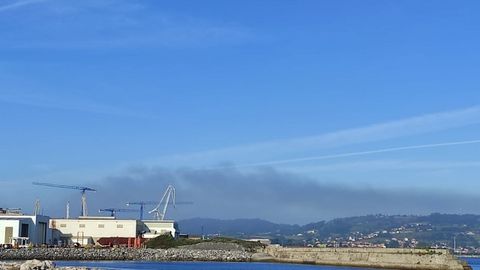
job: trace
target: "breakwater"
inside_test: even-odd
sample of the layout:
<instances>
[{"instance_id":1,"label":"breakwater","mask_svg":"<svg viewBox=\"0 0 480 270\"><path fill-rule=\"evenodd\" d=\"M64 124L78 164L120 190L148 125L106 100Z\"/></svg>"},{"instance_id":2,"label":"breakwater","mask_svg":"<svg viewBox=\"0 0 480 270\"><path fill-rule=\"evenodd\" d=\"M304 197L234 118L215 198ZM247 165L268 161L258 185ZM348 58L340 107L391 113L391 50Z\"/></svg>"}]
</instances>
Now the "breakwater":
<instances>
[{"instance_id":1,"label":"breakwater","mask_svg":"<svg viewBox=\"0 0 480 270\"><path fill-rule=\"evenodd\" d=\"M375 268L411 270L460 270L471 269L446 250L399 249L369 248L288 248L269 246L256 253L247 252L238 246L218 245L196 245L188 247L165 249L145 249L123 248L102 249L94 248L35 248L0 250L0 260L29 260L33 259L59 261L64 260L87 260L126 261L130 260L143 261L210 261L233 262L265 261L285 263L294 263Z\"/></svg>"},{"instance_id":2,"label":"breakwater","mask_svg":"<svg viewBox=\"0 0 480 270\"><path fill-rule=\"evenodd\" d=\"M252 257L253 261L270 261L290 263L300 263L326 265L346 266L376 268L415 270L458 270L471 269L467 264L462 262L452 255L446 250L403 249L367 248L292 248L274 247L270 246L264 249L263 254L257 254Z\"/></svg>"},{"instance_id":3,"label":"breakwater","mask_svg":"<svg viewBox=\"0 0 480 270\"><path fill-rule=\"evenodd\" d=\"M102 249L92 248L27 248L23 249L14 249L0 250L0 260L30 260L32 259L57 261L62 260L134 260L157 261L212 261L241 262L250 261L252 255L248 252L237 250L208 250L178 249L174 248L170 249L145 249L123 248Z\"/></svg>"}]
</instances>

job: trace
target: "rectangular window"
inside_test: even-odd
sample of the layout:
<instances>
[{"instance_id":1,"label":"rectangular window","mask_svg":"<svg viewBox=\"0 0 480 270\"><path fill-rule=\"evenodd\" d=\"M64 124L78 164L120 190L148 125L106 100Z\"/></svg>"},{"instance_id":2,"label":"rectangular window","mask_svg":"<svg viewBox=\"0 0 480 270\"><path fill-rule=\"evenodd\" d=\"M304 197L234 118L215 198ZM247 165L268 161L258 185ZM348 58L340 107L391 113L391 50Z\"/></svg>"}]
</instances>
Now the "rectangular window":
<instances>
[{"instance_id":1,"label":"rectangular window","mask_svg":"<svg viewBox=\"0 0 480 270\"><path fill-rule=\"evenodd\" d=\"M117 228L123 228L123 224L117 224Z\"/></svg>"},{"instance_id":2,"label":"rectangular window","mask_svg":"<svg viewBox=\"0 0 480 270\"><path fill-rule=\"evenodd\" d=\"M66 228L67 226L67 224L60 224L61 229L62 228Z\"/></svg>"},{"instance_id":3,"label":"rectangular window","mask_svg":"<svg viewBox=\"0 0 480 270\"><path fill-rule=\"evenodd\" d=\"M29 225L27 224L21 224L21 232L20 237L28 237L29 235Z\"/></svg>"},{"instance_id":4,"label":"rectangular window","mask_svg":"<svg viewBox=\"0 0 480 270\"><path fill-rule=\"evenodd\" d=\"M79 228L85 228L85 224L79 224Z\"/></svg>"},{"instance_id":5,"label":"rectangular window","mask_svg":"<svg viewBox=\"0 0 480 270\"><path fill-rule=\"evenodd\" d=\"M98 228L104 228L104 224L98 224Z\"/></svg>"}]
</instances>

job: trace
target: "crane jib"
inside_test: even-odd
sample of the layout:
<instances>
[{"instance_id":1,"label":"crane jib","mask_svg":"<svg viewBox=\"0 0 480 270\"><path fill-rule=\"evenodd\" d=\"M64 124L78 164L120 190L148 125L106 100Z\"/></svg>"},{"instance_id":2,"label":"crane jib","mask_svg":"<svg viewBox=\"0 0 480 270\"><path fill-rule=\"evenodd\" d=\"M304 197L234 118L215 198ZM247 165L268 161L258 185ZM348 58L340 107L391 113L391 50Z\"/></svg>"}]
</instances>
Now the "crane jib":
<instances>
[{"instance_id":1,"label":"crane jib","mask_svg":"<svg viewBox=\"0 0 480 270\"><path fill-rule=\"evenodd\" d=\"M90 191L94 192L96 191L95 189L83 186L77 186L58 184L39 182L33 182L31 183L35 185L44 186L58 188L70 189L79 190L81 191L81 216L87 216L87 208L86 195L86 191Z\"/></svg>"}]
</instances>

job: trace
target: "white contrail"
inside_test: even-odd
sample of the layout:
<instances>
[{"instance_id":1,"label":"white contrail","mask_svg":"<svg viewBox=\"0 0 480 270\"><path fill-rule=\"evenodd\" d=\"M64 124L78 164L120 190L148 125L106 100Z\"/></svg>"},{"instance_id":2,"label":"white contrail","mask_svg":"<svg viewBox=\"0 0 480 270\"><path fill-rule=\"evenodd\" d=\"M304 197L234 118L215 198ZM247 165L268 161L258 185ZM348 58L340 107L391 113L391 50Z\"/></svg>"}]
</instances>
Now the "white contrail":
<instances>
[{"instance_id":1,"label":"white contrail","mask_svg":"<svg viewBox=\"0 0 480 270\"><path fill-rule=\"evenodd\" d=\"M369 125L335 131L316 135L285 139L272 140L263 142L243 144L197 152L163 156L158 158L145 161L146 163L154 165L159 164L177 166L183 166L187 165L208 168L223 161L232 161L239 165L259 161L269 161L285 157L295 157L304 153L318 153L328 148L381 141L409 136L443 131L468 126L480 124L480 104L476 106L455 110L420 115L386 122L374 123ZM252 152L255 156L255 161L251 161Z\"/></svg>"},{"instance_id":2,"label":"white contrail","mask_svg":"<svg viewBox=\"0 0 480 270\"><path fill-rule=\"evenodd\" d=\"M313 156L301 158L278 160L270 161L244 164L228 166L218 167L216 168L223 168L228 167L239 168L252 167L282 164L300 162L319 160L333 159L340 158L358 156L390 152L410 150L419 149L432 148L452 146L459 145L476 144L480 143L480 140L470 140L468 141L460 141L430 144L416 145L396 147L364 151L356 152L352 152L337 154L317 156Z\"/></svg>"},{"instance_id":3,"label":"white contrail","mask_svg":"<svg viewBox=\"0 0 480 270\"><path fill-rule=\"evenodd\" d=\"M17 1L6 5L0 6L0 12L16 9L25 6L41 2L45 2L47 0L28 0L24 1Z\"/></svg>"}]
</instances>

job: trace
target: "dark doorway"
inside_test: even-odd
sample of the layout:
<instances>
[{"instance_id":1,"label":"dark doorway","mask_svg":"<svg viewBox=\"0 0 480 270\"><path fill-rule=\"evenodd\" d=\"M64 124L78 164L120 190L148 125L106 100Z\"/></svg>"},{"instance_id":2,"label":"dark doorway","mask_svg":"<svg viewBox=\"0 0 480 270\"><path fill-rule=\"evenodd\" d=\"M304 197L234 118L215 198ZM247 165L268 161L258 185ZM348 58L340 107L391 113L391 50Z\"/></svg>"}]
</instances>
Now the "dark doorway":
<instances>
[{"instance_id":1,"label":"dark doorway","mask_svg":"<svg viewBox=\"0 0 480 270\"><path fill-rule=\"evenodd\" d=\"M21 232L20 237L28 237L29 235L29 224L21 224Z\"/></svg>"}]
</instances>

